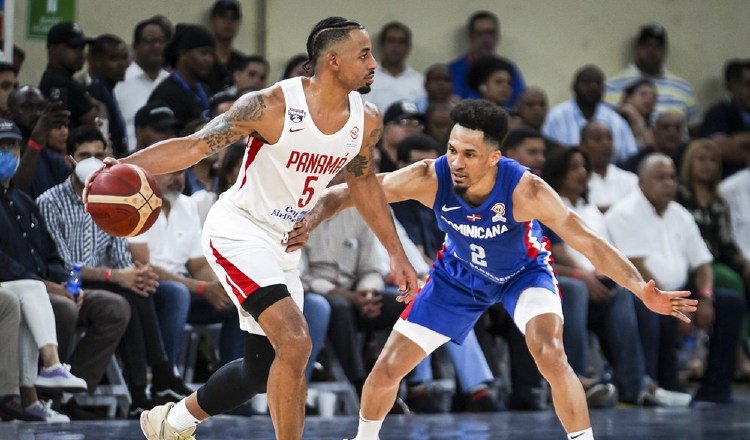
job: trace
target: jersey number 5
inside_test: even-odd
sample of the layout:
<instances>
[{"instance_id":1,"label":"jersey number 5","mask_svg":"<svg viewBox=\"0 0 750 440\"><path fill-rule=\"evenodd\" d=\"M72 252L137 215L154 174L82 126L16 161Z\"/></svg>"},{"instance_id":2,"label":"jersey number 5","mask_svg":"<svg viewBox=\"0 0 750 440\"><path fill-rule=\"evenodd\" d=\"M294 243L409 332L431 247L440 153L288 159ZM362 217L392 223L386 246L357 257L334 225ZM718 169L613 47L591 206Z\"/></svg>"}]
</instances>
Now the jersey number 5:
<instances>
[{"instance_id":1,"label":"jersey number 5","mask_svg":"<svg viewBox=\"0 0 750 440\"><path fill-rule=\"evenodd\" d=\"M487 261L485 260L486 256L485 249L482 247L475 244L471 244L470 247L472 253L471 255L473 264L483 267L487 267Z\"/></svg>"},{"instance_id":2,"label":"jersey number 5","mask_svg":"<svg viewBox=\"0 0 750 440\"><path fill-rule=\"evenodd\" d=\"M304 208L308 204L314 195L315 189L312 185L312 183L318 180L318 176L308 176L305 181L303 190L302 195L298 201L298 208Z\"/></svg>"}]
</instances>

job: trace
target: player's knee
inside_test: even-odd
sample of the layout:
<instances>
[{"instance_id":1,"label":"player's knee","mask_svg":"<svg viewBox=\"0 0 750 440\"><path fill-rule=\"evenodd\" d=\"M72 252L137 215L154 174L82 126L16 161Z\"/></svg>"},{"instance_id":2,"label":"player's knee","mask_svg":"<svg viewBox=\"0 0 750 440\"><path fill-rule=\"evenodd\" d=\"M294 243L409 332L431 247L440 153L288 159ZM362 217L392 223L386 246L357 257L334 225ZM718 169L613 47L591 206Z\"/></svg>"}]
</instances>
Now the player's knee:
<instances>
[{"instance_id":1,"label":"player's knee","mask_svg":"<svg viewBox=\"0 0 750 440\"><path fill-rule=\"evenodd\" d=\"M397 386L403 377L397 373L397 365L394 364L395 360L384 360L384 358L380 358L373 368L367 379L367 380L373 387L380 388L388 388L395 385Z\"/></svg>"},{"instance_id":2,"label":"player's knee","mask_svg":"<svg viewBox=\"0 0 750 440\"><path fill-rule=\"evenodd\" d=\"M303 319L302 322L295 325L290 325L288 329L279 336L274 341L277 359L286 364L304 370L310 355L312 345L308 329L306 324Z\"/></svg>"},{"instance_id":3,"label":"player's knee","mask_svg":"<svg viewBox=\"0 0 750 440\"><path fill-rule=\"evenodd\" d=\"M561 339L553 336L545 337L539 336L537 337L527 338L530 352L541 372L546 375L545 373L554 373L567 367L567 359L562 341Z\"/></svg>"}]
</instances>

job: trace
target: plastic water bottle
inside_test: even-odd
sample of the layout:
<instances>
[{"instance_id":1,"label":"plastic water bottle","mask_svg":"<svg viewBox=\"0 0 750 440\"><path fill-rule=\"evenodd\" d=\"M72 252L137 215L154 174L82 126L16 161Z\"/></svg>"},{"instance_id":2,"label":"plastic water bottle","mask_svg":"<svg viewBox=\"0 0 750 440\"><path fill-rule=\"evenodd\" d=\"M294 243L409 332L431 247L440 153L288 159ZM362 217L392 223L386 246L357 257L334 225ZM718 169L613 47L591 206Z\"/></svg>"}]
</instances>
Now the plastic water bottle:
<instances>
[{"instance_id":1,"label":"plastic water bottle","mask_svg":"<svg viewBox=\"0 0 750 440\"><path fill-rule=\"evenodd\" d=\"M66 289L73 297L76 302L81 288L81 281L80 276L83 265L79 263L74 265L70 273L70 276L66 284Z\"/></svg>"}]
</instances>

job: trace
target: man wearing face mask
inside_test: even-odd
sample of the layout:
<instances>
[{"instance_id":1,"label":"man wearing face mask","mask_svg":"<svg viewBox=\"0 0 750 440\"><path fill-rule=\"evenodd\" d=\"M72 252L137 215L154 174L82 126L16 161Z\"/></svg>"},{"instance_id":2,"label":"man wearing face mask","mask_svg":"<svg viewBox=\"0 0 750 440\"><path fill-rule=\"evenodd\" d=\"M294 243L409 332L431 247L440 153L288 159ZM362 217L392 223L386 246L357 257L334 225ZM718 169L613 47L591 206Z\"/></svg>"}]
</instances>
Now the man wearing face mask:
<instances>
[{"instance_id":1,"label":"man wearing face mask","mask_svg":"<svg viewBox=\"0 0 750 440\"><path fill-rule=\"evenodd\" d=\"M112 293L86 289L85 296L80 293L76 299L61 283L67 278L67 271L48 232L46 224L36 204L27 196L10 183L18 165L19 148L17 143L13 149L3 148L0 154L0 180L5 188L3 194L5 201L2 211L7 223L0 224L5 236L0 238L4 255L1 262L0 281L31 279L42 280L55 314L56 345L61 362L70 361L72 374L83 379L89 392L93 392L100 380L130 318L130 311L125 301ZM87 417L87 413L81 411L69 395L65 395L62 410L74 418ZM76 323L87 326L87 332L68 359L68 354ZM19 141L20 133L11 121L0 120L0 137L7 140L13 131Z\"/></svg>"},{"instance_id":2,"label":"man wearing face mask","mask_svg":"<svg viewBox=\"0 0 750 440\"><path fill-rule=\"evenodd\" d=\"M131 412L135 415L152 404L146 397L146 369L150 365L153 375L153 393L176 389L174 374L165 350L156 309L156 297L163 292L156 292L157 276L148 265L134 263L125 239L110 236L96 226L89 214L85 212L81 197L83 185L87 177L103 165L101 160L109 154L105 149L105 141L100 131L94 127L85 126L72 130L68 142L68 153L77 164L70 178L41 195L38 200L39 208L67 268L78 262L83 265L81 276L85 289L97 288L112 292L129 304L120 308L130 310L133 317L126 325L119 350L124 366L124 375L132 397ZM186 311L189 298L185 298L183 303L179 296L170 299L176 307ZM184 316L179 324L184 326Z\"/></svg>"}]
</instances>

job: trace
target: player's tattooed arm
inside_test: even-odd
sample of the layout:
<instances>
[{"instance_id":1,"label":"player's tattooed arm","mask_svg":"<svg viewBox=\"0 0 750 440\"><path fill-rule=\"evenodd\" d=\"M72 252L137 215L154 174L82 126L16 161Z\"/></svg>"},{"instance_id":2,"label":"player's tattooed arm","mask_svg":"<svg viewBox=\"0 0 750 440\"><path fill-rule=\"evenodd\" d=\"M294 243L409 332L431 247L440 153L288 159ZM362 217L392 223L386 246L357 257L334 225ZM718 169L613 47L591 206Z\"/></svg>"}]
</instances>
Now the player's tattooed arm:
<instances>
[{"instance_id":1,"label":"player's tattooed arm","mask_svg":"<svg viewBox=\"0 0 750 440\"><path fill-rule=\"evenodd\" d=\"M376 119L375 126L370 131L363 141L360 151L356 157L349 162L345 168L346 171L349 175L357 178L374 174L374 170L372 164L373 151L383 133L383 128L382 119L378 116Z\"/></svg>"},{"instance_id":2,"label":"player's tattooed arm","mask_svg":"<svg viewBox=\"0 0 750 440\"><path fill-rule=\"evenodd\" d=\"M189 137L198 142L203 146L204 155L207 156L249 135L254 135L253 124L261 120L267 107L263 95L259 92L244 95L226 112L218 116L206 124L204 128Z\"/></svg>"}]
</instances>

